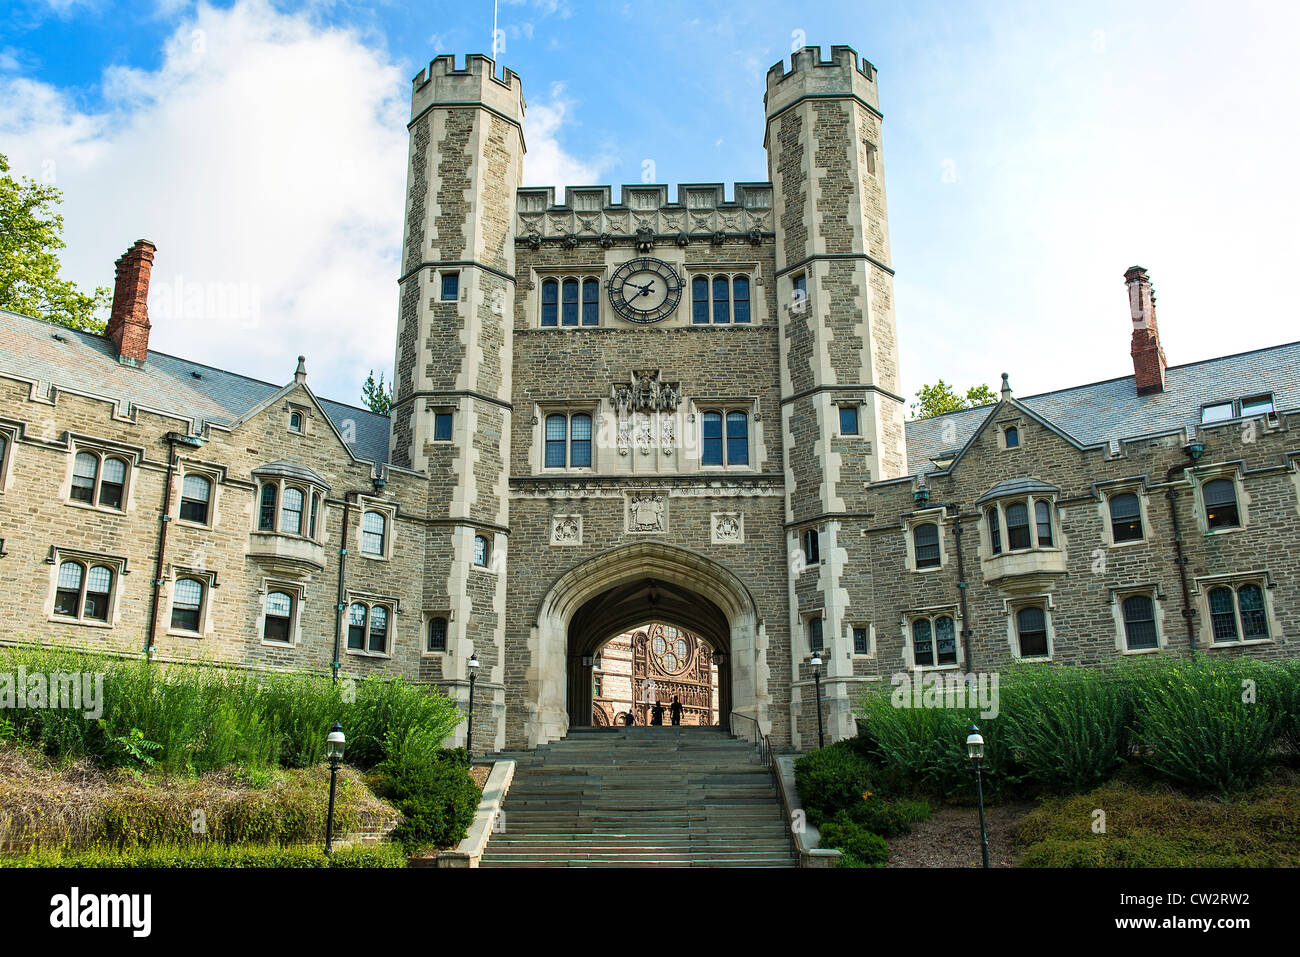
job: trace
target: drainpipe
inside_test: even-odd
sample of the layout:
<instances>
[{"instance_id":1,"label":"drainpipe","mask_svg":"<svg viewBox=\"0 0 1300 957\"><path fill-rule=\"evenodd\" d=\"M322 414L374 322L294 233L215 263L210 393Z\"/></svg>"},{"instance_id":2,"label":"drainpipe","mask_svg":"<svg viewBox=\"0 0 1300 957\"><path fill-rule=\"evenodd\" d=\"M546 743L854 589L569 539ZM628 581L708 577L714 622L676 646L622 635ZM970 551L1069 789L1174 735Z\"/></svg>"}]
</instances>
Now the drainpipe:
<instances>
[{"instance_id":1,"label":"drainpipe","mask_svg":"<svg viewBox=\"0 0 1300 957\"><path fill-rule=\"evenodd\" d=\"M1195 629L1193 623L1194 611L1191 604L1186 571L1186 560L1183 547L1183 540L1176 505L1176 491L1172 483L1187 467L1185 463L1170 468L1166 475L1167 488L1166 493L1172 524L1176 567L1179 575L1183 605L1182 614L1186 623L1188 645L1192 656L1196 655ZM1195 460L1204 448L1194 441L1183 450Z\"/></svg>"},{"instance_id":2,"label":"drainpipe","mask_svg":"<svg viewBox=\"0 0 1300 957\"><path fill-rule=\"evenodd\" d=\"M964 560L962 546L962 529L959 507L954 506L954 526L953 530L956 543L956 548L959 600L963 626L961 635L966 657L967 672L973 674L975 670L971 640L973 632L970 626L967 598L968 586L964 571Z\"/></svg>"},{"instance_id":3,"label":"drainpipe","mask_svg":"<svg viewBox=\"0 0 1300 957\"><path fill-rule=\"evenodd\" d=\"M170 513L171 492L178 459L177 442L196 448L201 446L203 441L201 437L170 432L165 436L169 446L168 462L160 520L155 573L151 583L153 588L149 621L144 650L147 662L152 662L158 615L164 578L165 556L168 527L171 520Z\"/></svg>"}]
</instances>

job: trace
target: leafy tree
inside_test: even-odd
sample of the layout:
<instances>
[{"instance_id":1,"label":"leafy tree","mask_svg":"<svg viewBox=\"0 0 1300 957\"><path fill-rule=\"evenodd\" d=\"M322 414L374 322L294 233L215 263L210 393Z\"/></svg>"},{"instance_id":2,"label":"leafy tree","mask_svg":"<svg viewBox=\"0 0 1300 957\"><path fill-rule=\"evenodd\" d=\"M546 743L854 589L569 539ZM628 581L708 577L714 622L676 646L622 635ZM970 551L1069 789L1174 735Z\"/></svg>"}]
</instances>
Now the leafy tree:
<instances>
[{"instance_id":1,"label":"leafy tree","mask_svg":"<svg viewBox=\"0 0 1300 957\"><path fill-rule=\"evenodd\" d=\"M74 283L59 276L60 263L55 251L66 246L62 238L63 217L54 210L62 200L61 191L52 186L39 184L27 177L17 180L9 175L10 168L5 156L0 153L0 307L74 328L102 333L106 324L94 314L110 302L109 287L97 287L91 296L79 291Z\"/></svg>"},{"instance_id":2,"label":"leafy tree","mask_svg":"<svg viewBox=\"0 0 1300 957\"><path fill-rule=\"evenodd\" d=\"M914 418L928 418L997 401L997 396L987 385L981 384L969 387L963 397L951 386L940 379L934 384L925 384L916 394L918 401L912 404L911 411Z\"/></svg>"},{"instance_id":3,"label":"leafy tree","mask_svg":"<svg viewBox=\"0 0 1300 957\"><path fill-rule=\"evenodd\" d=\"M377 383L372 369L362 389L362 401L371 411L381 415L389 415L392 401L392 386L385 387L384 378L382 371Z\"/></svg>"}]
</instances>

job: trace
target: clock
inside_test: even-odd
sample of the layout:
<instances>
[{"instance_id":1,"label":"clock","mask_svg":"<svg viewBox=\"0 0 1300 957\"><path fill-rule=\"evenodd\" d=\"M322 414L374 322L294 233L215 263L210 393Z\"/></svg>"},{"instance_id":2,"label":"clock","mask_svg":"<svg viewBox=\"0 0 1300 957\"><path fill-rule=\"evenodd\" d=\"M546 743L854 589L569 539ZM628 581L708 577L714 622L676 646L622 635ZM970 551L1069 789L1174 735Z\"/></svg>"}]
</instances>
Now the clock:
<instances>
[{"instance_id":1,"label":"clock","mask_svg":"<svg viewBox=\"0 0 1300 957\"><path fill-rule=\"evenodd\" d=\"M682 296L682 279L670 264L656 258L642 257L626 261L614 271L607 283L607 290L612 307L624 320L644 324L652 323L667 318L676 308Z\"/></svg>"}]
</instances>

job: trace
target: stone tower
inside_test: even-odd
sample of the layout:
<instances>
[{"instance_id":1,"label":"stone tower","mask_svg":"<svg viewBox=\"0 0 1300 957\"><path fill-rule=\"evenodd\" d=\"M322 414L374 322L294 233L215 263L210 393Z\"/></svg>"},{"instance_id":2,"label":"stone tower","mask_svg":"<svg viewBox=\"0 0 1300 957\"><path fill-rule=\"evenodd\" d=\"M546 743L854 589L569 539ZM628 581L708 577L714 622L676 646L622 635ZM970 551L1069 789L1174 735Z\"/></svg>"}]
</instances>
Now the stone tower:
<instances>
[{"instance_id":1,"label":"stone tower","mask_svg":"<svg viewBox=\"0 0 1300 957\"><path fill-rule=\"evenodd\" d=\"M465 701L468 690L467 660L472 651L478 660L474 735L478 748L502 747L504 703L503 678L511 402L515 258L513 227L524 149L522 126L525 107L519 76L508 70L498 78L492 58L472 54L458 70L453 56L438 56L414 79L404 240L390 443L391 462L427 473L429 534L424 564L424 608L412 610L426 623L436 617L447 619L446 655L428 659L421 668L442 670L423 676Z\"/></svg>"},{"instance_id":2,"label":"stone tower","mask_svg":"<svg viewBox=\"0 0 1300 957\"><path fill-rule=\"evenodd\" d=\"M854 733L850 704L852 692L852 609L848 608L854 547L861 542L865 484L906 474L904 433L880 137L881 123L874 67L847 46L832 46L830 60L822 62L818 46L795 51L789 72L778 62L767 74L765 102L768 167L775 194L776 274L779 301L782 429L786 474L786 514L790 567L794 735L815 744L817 728L807 656L819 627L823 635L824 716L828 741ZM807 534L817 535L816 561Z\"/></svg>"}]
</instances>

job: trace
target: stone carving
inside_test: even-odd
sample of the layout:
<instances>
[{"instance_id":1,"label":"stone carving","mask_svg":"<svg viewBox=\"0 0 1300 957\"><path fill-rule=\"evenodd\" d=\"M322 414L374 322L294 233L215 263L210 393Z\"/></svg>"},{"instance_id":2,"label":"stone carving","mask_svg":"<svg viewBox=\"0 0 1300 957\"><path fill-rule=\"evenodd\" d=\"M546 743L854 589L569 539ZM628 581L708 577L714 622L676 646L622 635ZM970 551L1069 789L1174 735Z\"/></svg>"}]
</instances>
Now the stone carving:
<instances>
[{"instance_id":1,"label":"stone carving","mask_svg":"<svg viewBox=\"0 0 1300 957\"><path fill-rule=\"evenodd\" d=\"M562 239L561 244L564 249L575 249L578 245L578 238L576 234L572 233L567 233Z\"/></svg>"},{"instance_id":2,"label":"stone carving","mask_svg":"<svg viewBox=\"0 0 1300 957\"><path fill-rule=\"evenodd\" d=\"M738 544L743 542L743 513L737 512L714 512L711 517L711 541L715 544Z\"/></svg>"},{"instance_id":3,"label":"stone carving","mask_svg":"<svg viewBox=\"0 0 1300 957\"><path fill-rule=\"evenodd\" d=\"M533 251L539 250L541 246L541 242L542 238L540 232L532 231L525 238L525 243L528 248Z\"/></svg>"},{"instance_id":4,"label":"stone carving","mask_svg":"<svg viewBox=\"0 0 1300 957\"><path fill-rule=\"evenodd\" d=\"M611 403L622 419L631 411L646 412L676 411L682 399L680 383L664 383L658 370L633 370L630 385L616 384L611 387Z\"/></svg>"},{"instance_id":5,"label":"stone carving","mask_svg":"<svg viewBox=\"0 0 1300 957\"><path fill-rule=\"evenodd\" d=\"M716 246L721 246L725 241L726 233L720 230L713 233L711 239L712 244Z\"/></svg>"},{"instance_id":6,"label":"stone carving","mask_svg":"<svg viewBox=\"0 0 1300 957\"><path fill-rule=\"evenodd\" d=\"M639 412L636 416L636 437L637 445L642 455L648 455L653 443L653 431L650 417Z\"/></svg>"},{"instance_id":7,"label":"stone carving","mask_svg":"<svg viewBox=\"0 0 1300 957\"><path fill-rule=\"evenodd\" d=\"M582 517L578 515L555 515L552 519L552 528L551 543L557 545L576 545L582 543Z\"/></svg>"},{"instance_id":8,"label":"stone carving","mask_svg":"<svg viewBox=\"0 0 1300 957\"><path fill-rule=\"evenodd\" d=\"M749 231L748 236L749 242L754 246L760 246L762 243L762 231L756 227Z\"/></svg>"},{"instance_id":9,"label":"stone carving","mask_svg":"<svg viewBox=\"0 0 1300 957\"><path fill-rule=\"evenodd\" d=\"M605 249L611 248L614 244L614 239L612 235L607 232L602 232L598 238L598 242L601 247Z\"/></svg>"},{"instance_id":10,"label":"stone carving","mask_svg":"<svg viewBox=\"0 0 1300 957\"><path fill-rule=\"evenodd\" d=\"M660 439L661 449L664 456L671 456L673 452L674 442L675 436L674 432L673 417L670 415L661 416L660 425Z\"/></svg>"},{"instance_id":11,"label":"stone carving","mask_svg":"<svg viewBox=\"0 0 1300 957\"><path fill-rule=\"evenodd\" d=\"M639 252L648 253L653 249L654 243L654 230L647 225L640 225L636 232L636 246Z\"/></svg>"},{"instance_id":12,"label":"stone carving","mask_svg":"<svg viewBox=\"0 0 1300 957\"><path fill-rule=\"evenodd\" d=\"M630 521L629 531L638 532L661 532L666 530L666 518L667 508L663 496L657 493L647 492L643 493L632 493L628 506Z\"/></svg>"},{"instance_id":13,"label":"stone carving","mask_svg":"<svg viewBox=\"0 0 1300 957\"><path fill-rule=\"evenodd\" d=\"M683 231L678 233L675 239L676 245L682 248L684 248L689 245L689 235Z\"/></svg>"}]
</instances>

